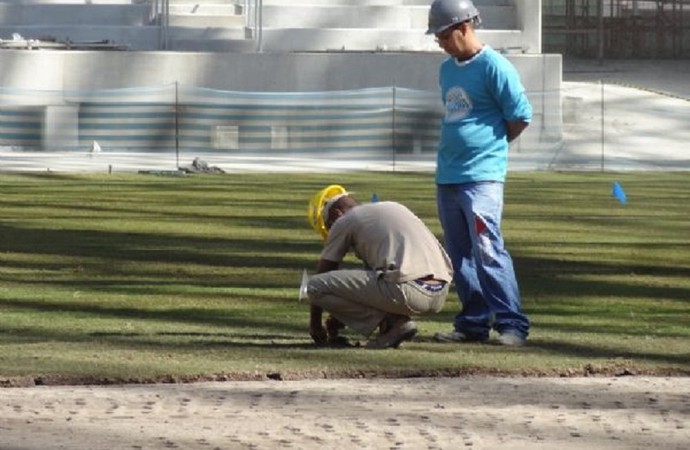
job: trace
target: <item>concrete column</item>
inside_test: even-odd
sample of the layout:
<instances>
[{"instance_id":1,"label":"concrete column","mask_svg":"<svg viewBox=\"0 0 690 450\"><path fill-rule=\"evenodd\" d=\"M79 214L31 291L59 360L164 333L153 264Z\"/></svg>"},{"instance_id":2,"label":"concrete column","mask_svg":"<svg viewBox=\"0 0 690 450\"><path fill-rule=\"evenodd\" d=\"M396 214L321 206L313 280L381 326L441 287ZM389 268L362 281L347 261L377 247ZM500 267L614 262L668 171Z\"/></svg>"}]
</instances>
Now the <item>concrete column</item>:
<instances>
[{"instance_id":1,"label":"concrete column","mask_svg":"<svg viewBox=\"0 0 690 450\"><path fill-rule=\"evenodd\" d=\"M50 105L45 107L43 122L42 139L42 148L46 150L58 150L73 149L79 146L78 129L78 106L62 105Z\"/></svg>"}]
</instances>

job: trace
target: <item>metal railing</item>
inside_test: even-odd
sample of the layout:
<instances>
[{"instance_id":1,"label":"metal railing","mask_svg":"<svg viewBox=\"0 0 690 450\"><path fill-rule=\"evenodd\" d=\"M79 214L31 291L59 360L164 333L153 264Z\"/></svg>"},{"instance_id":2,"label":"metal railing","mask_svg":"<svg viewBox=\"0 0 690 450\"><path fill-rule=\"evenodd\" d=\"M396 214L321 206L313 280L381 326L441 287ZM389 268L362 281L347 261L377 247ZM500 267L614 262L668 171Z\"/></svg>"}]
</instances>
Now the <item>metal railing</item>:
<instances>
[{"instance_id":1,"label":"metal railing","mask_svg":"<svg viewBox=\"0 0 690 450\"><path fill-rule=\"evenodd\" d=\"M158 25L158 40L159 38L158 46L160 50L165 50L169 49L169 19L170 7L169 0L151 0L151 7L149 15L149 23L153 25Z\"/></svg>"},{"instance_id":2,"label":"metal railing","mask_svg":"<svg viewBox=\"0 0 690 450\"><path fill-rule=\"evenodd\" d=\"M242 6L242 13L245 19L245 25L251 37L256 43L255 51L262 52L262 16L263 4L262 0L233 0L233 3L238 4ZM170 36L169 32L170 22L170 0L151 0L151 7L149 15L149 23L159 27L159 44L158 46L160 50L166 50L170 49Z\"/></svg>"},{"instance_id":3,"label":"metal railing","mask_svg":"<svg viewBox=\"0 0 690 450\"><path fill-rule=\"evenodd\" d=\"M244 0L243 11L245 19L245 25L250 32L252 37L256 43L256 52L262 52L263 48L262 38L263 32L263 19L262 14L263 8L263 4L262 0Z\"/></svg>"},{"instance_id":4,"label":"metal railing","mask_svg":"<svg viewBox=\"0 0 690 450\"><path fill-rule=\"evenodd\" d=\"M81 168L112 164L120 171L124 166L159 165L165 160L177 165L198 157L226 167L252 167L265 171L267 162L290 168L320 167L325 170L341 167L433 169L443 110L438 93L390 86L342 91L294 92L226 91L176 83L142 88L79 90L35 90L0 87L0 158L3 170L22 170L28 167ZM557 91L527 91L534 113L531 125L510 149L510 170L592 171L655 170L690 170L687 147L690 137L686 124L690 113L690 97L672 96L600 80L600 82L570 82Z\"/></svg>"}]
</instances>

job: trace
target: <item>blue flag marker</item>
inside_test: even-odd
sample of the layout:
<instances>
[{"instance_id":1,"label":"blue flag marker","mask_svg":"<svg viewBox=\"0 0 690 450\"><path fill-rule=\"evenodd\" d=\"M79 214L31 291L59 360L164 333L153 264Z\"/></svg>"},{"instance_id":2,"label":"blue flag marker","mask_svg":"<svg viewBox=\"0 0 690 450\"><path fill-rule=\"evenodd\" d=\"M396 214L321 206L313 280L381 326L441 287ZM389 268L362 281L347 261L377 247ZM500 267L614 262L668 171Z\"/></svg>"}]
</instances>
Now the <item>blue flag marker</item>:
<instances>
[{"instance_id":1,"label":"blue flag marker","mask_svg":"<svg viewBox=\"0 0 690 450\"><path fill-rule=\"evenodd\" d=\"M625 204L627 201L627 197L622 187L619 182L614 182L613 184L612 193L613 195L620 203Z\"/></svg>"},{"instance_id":2,"label":"blue flag marker","mask_svg":"<svg viewBox=\"0 0 690 450\"><path fill-rule=\"evenodd\" d=\"M377 194L375 193L374 193L371 198L371 203L374 203L379 202L379 198Z\"/></svg>"}]
</instances>

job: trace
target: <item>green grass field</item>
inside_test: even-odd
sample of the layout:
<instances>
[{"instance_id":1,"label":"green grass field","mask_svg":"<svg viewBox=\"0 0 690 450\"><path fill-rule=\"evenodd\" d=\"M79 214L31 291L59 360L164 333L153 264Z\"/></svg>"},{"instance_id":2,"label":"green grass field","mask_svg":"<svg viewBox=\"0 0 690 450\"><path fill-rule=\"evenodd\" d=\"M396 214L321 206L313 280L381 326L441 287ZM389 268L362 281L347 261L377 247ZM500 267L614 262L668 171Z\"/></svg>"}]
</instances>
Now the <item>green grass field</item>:
<instances>
[{"instance_id":1,"label":"green grass field","mask_svg":"<svg viewBox=\"0 0 690 450\"><path fill-rule=\"evenodd\" d=\"M487 344L437 344L429 339L435 331L449 330L459 302L454 292L441 314L419 319L420 335L399 350L333 349L314 348L308 336L308 306L296 300L302 269L314 272L322 240L306 223L306 204L311 195L326 184L342 183L363 202L373 195L407 204L441 237L436 211L432 173L342 173L338 174L234 174L173 177L133 174L118 175L0 174L0 386L21 383L103 383L277 378L452 375L473 373L519 375L652 374L690 375L690 201L690 173L513 173L507 182L504 227L507 245L515 261L525 309L534 324L528 346L516 349ZM612 181L620 181L628 196L628 204L620 204L611 194Z\"/></svg>"}]
</instances>

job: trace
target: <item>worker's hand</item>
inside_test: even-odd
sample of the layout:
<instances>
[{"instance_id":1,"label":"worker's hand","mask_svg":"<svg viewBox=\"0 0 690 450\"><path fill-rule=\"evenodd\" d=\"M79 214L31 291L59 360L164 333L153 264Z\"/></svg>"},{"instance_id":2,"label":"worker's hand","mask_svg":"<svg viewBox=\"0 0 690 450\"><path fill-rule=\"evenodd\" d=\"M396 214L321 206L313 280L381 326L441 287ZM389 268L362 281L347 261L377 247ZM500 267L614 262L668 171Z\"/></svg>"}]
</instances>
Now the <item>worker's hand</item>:
<instances>
[{"instance_id":1,"label":"worker's hand","mask_svg":"<svg viewBox=\"0 0 690 450\"><path fill-rule=\"evenodd\" d=\"M314 325L310 326L310 335L313 340L317 346L324 346L328 344L328 335L325 327L319 324L318 327Z\"/></svg>"},{"instance_id":2,"label":"worker's hand","mask_svg":"<svg viewBox=\"0 0 690 450\"><path fill-rule=\"evenodd\" d=\"M326 319L325 325L328 335L328 340L331 342L336 342L339 337L339 331L345 328L345 325L332 315Z\"/></svg>"}]
</instances>

